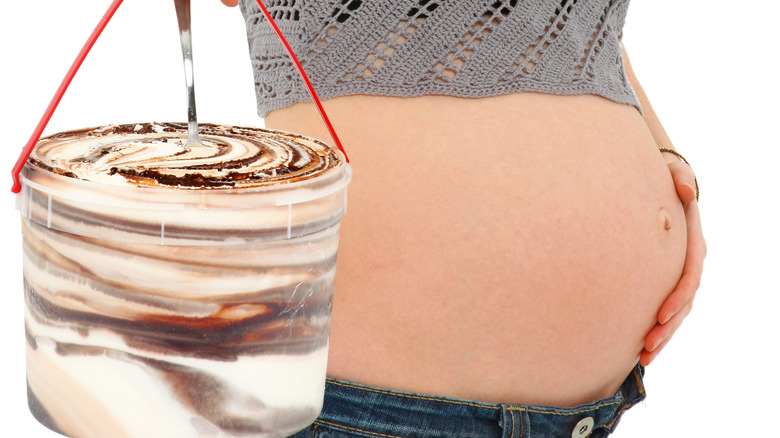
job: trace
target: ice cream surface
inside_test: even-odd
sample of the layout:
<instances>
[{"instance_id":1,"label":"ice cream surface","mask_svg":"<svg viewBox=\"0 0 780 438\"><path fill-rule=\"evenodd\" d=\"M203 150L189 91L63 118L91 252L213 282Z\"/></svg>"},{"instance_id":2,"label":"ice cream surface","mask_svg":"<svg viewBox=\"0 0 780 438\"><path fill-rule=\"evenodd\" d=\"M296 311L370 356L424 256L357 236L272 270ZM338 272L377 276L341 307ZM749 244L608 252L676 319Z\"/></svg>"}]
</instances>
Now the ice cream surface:
<instances>
[{"instance_id":1,"label":"ice cream surface","mask_svg":"<svg viewBox=\"0 0 780 438\"><path fill-rule=\"evenodd\" d=\"M29 160L35 165L58 174L103 184L155 187L165 186L197 189L242 188L274 185L312 178L342 163L342 157L319 141L295 134L252 128L207 124L200 125L199 131L206 148L186 148L187 125L171 123L145 123L141 124L114 125L55 134L40 141Z\"/></svg>"},{"instance_id":2,"label":"ice cream surface","mask_svg":"<svg viewBox=\"0 0 780 438\"><path fill-rule=\"evenodd\" d=\"M57 134L42 140L22 173L22 190L17 200L22 217L28 388L31 412L46 426L72 438L267 438L288 436L316 419L322 405L340 220L346 208L346 187L351 172L339 153L316 141L291 134L228 126L202 125L201 135L209 150L186 150L186 124L153 124L111 126Z\"/></svg>"}]
</instances>

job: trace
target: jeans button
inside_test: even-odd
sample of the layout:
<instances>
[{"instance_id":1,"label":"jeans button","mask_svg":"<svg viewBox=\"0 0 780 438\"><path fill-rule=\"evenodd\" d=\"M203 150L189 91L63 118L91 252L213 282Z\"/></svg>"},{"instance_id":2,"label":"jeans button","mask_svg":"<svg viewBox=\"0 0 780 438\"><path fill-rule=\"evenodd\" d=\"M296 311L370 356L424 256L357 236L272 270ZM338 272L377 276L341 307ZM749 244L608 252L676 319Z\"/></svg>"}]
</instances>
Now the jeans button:
<instances>
[{"instance_id":1,"label":"jeans button","mask_svg":"<svg viewBox=\"0 0 780 438\"><path fill-rule=\"evenodd\" d=\"M587 437L591 434L594 424L594 419L591 417L586 417L578 422L575 426L571 436L574 438L583 438Z\"/></svg>"}]
</instances>

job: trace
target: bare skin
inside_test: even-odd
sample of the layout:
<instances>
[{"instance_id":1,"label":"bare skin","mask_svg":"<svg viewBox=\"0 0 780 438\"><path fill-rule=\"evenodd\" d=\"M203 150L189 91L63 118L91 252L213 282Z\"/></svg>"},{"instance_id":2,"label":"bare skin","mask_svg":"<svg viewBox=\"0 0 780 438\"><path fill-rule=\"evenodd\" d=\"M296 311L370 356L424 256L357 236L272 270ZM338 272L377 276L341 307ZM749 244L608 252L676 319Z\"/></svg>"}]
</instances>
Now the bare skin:
<instances>
[{"instance_id":1,"label":"bare skin","mask_svg":"<svg viewBox=\"0 0 780 438\"><path fill-rule=\"evenodd\" d=\"M645 348L641 355L640 362L643 366L650 364L672 337L692 308L694 298L700 284L703 271L703 262L706 256L707 248L702 229L697 199L695 176L691 167L672 154L664 152L664 156L674 181L676 190L685 210L688 240L686 257L683 274L674 290L667 298L658 313L656 326L648 333L645 342ZM635 75L627 54L624 48L623 53L625 71L643 107L644 119L659 148L675 149Z\"/></svg>"},{"instance_id":2,"label":"bare skin","mask_svg":"<svg viewBox=\"0 0 780 438\"><path fill-rule=\"evenodd\" d=\"M635 109L593 96L554 96L526 93L477 100L435 96L406 99L371 96L345 96L324 103L352 159L356 174L350 188L350 205L342 230L329 366L330 376L384 387L495 402L572 405L611 395L637 361L648 365L669 340L691 309L706 252L693 187L693 171L673 155L656 151L671 144L627 62L626 70L643 104L644 118ZM328 135L311 104L299 104L270 113L265 126L302 133L328 141Z\"/></svg>"},{"instance_id":3,"label":"bare skin","mask_svg":"<svg viewBox=\"0 0 780 438\"><path fill-rule=\"evenodd\" d=\"M350 190L350 205L342 229L329 365L330 376L389 388L487 401L571 406L612 395L637 361L663 302L680 279L686 251L685 216L665 162L637 109L592 96L565 97L523 93L479 100L437 96L406 99L369 96L340 97L326 102L326 108L351 156L355 174ZM266 126L327 138L315 111L305 104L275 111L266 118ZM508 120L506 108L515 109Z\"/></svg>"}]
</instances>

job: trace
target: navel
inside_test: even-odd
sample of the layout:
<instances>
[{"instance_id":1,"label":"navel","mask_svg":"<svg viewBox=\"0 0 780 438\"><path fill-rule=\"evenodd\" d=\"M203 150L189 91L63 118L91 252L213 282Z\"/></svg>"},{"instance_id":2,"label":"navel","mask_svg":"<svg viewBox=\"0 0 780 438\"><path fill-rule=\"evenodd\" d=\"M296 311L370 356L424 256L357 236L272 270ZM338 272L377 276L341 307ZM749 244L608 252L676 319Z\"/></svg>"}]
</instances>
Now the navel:
<instances>
[{"instance_id":1,"label":"navel","mask_svg":"<svg viewBox=\"0 0 780 438\"><path fill-rule=\"evenodd\" d=\"M658 212L657 217L657 221L659 225L663 230L668 231L672 228L671 216L670 215L665 208L661 207Z\"/></svg>"}]
</instances>

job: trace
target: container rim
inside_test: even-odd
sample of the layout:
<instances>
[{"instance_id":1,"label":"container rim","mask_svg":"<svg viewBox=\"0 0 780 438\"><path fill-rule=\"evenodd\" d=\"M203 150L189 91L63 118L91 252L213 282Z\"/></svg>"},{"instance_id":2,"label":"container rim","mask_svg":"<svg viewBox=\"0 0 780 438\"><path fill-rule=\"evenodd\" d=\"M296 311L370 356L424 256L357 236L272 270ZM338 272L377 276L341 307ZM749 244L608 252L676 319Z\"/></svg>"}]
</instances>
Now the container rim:
<instances>
[{"instance_id":1,"label":"container rim","mask_svg":"<svg viewBox=\"0 0 780 438\"><path fill-rule=\"evenodd\" d=\"M52 196L86 204L119 207L128 207L166 211L183 210L193 205L198 205L203 196L213 199L239 195L248 202L237 206L212 208L228 210L249 209L261 206L283 206L304 203L329 196L342 190L350 183L352 175L352 166L343 159L339 165L314 178L290 182L283 182L265 186L238 188L202 188L198 189L170 187L148 187L112 185L60 175L27 162L20 175L21 184ZM36 173L42 174L48 179L60 182L76 189L72 191L59 190L33 180ZM133 197L143 194L147 202L122 200L123 193ZM105 192L106 189L119 196L103 197L92 197L88 194ZM182 199L182 202L169 202L172 196ZM160 198L161 202L155 202L154 197Z\"/></svg>"}]
</instances>

